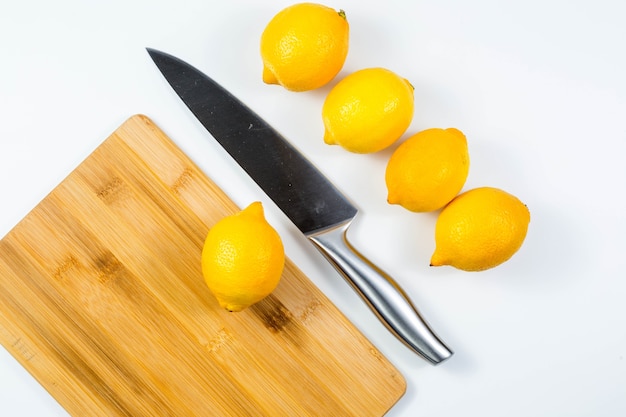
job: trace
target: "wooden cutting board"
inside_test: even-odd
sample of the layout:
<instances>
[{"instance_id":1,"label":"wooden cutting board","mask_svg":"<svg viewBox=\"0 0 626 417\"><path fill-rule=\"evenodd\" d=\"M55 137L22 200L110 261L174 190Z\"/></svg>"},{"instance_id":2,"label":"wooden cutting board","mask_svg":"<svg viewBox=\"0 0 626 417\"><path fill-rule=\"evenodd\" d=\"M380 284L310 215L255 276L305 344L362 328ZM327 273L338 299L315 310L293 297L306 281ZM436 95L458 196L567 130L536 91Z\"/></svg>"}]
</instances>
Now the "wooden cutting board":
<instances>
[{"instance_id":1,"label":"wooden cutting board","mask_svg":"<svg viewBox=\"0 0 626 417\"><path fill-rule=\"evenodd\" d=\"M131 117L0 241L0 343L74 416L381 416L387 412L405 392L405 380L397 370L288 259L282 281L271 297L240 313L222 311L204 283L200 267L201 248L208 229L221 218L239 209L145 115Z\"/></svg>"}]
</instances>

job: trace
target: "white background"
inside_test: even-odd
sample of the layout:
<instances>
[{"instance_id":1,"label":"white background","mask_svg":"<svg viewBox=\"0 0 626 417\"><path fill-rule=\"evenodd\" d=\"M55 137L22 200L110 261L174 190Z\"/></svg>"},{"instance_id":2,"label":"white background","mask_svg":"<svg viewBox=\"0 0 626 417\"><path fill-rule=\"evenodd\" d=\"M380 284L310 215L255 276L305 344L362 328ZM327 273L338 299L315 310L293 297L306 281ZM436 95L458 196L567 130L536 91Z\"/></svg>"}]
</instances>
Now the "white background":
<instances>
[{"instance_id":1,"label":"white background","mask_svg":"<svg viewBox=\"0 0 626 417\"><path fill-rule=\"evenodd\" d=\"M429 416L626 416L626 201L626 3L620 0L432 1L376 1L336 0L325 4L346 10L351 29L351 48L341 77L363 67L384 66L409 79L415 87L415 119L404 137L430 127L457 127L468 137L471 166L465 189L488 185L511 191L529 206L532 220L524 246L507 264L479 274L429 266L436 214L415 214L387 204L383 170L392 150L373 155L355 155L323 143L320 109L329 88L298 94L262 83L258 42L265 23L290 1L42 1L4 1L0 13L0 237L6 233L114 130L134 113L148 114L240 207L258 199L264 202L269 221L281 232L288 255L400 370L409 384L405 395L389 413L390 417ZM147 45L177 55L211 75L270 122L308 156L362 211L350 233L351 242L398 280L433 327L457 353L447 362L434 368L401 345L375 320L363 303L232 160L217 146L169 88L145 52ZM64 416L68 415L6 351L0 348L0 406L3 416Z\"/></svg>"}]
</instances>

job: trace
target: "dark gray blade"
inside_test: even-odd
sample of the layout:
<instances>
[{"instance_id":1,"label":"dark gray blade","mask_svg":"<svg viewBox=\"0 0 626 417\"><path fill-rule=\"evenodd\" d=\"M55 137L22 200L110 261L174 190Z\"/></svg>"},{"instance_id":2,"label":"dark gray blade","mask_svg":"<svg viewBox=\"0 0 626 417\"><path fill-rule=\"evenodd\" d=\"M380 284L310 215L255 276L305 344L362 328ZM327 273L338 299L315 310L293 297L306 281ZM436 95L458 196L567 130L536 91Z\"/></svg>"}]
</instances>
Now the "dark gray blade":
<instances>
[{"instance_id":1,"label":"dark gray blade","mask_svg":"<svg viewBox=\"0 0 626 417\"><path fill-rule=\"evenodd\" d=\"M148 48L148 52L157 66L171 86L202 124L222 146L244 169L265 192L305 235L345 222L356 216L357 210L314 166L275 130L250 109L217 83L200 71L181 60L168 54Z\"/></svg>"}]
</instances>

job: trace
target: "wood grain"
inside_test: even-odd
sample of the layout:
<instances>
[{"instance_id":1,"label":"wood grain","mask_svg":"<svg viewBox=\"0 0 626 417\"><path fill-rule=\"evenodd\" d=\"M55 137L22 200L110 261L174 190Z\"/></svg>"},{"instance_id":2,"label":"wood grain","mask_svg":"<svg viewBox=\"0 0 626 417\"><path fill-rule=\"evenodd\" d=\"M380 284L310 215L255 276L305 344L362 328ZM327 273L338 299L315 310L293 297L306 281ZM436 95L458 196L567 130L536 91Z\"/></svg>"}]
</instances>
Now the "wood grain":
<instances>
[{"instance_id":1,"label":"wood grain","mask_svg":"<svg viewBox=\"0 0 626 417\"><path fill-rule=\"evenodd\" d=\"M289 259L278 288L269 298L238 314L220 309L202 280L199 259L205 235L212 224L239 209L146 116L136 115L122 125L13 229L0 242L0 343L74 416L381 416L387 412L405 392L405 381L401 374L341 313Z\"/></svg>"}]
</instances>

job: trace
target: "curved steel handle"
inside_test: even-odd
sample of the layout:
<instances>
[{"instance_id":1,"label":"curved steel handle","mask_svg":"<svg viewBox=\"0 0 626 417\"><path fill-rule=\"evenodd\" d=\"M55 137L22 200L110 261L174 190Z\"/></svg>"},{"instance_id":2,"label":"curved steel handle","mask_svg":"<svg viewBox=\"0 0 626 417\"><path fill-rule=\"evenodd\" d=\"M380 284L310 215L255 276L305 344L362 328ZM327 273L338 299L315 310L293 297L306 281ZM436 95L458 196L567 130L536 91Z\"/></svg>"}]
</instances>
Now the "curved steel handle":
<instances>
[{"instance_id":1,"label":"curved steel handle","mask_svg":"<svg viewBox=\"0 0 626 417\"><path fill-rule=\"evenodd\" d=\"M433 364L438 364L449 358L453 353L434 333L413 305L409 298L395 281L358 252L347 240L346 234L351 221L339 226L307 236L322 253L359 294L388 329L400 340L412 350Z\"/></svg>"}]
</instances>

